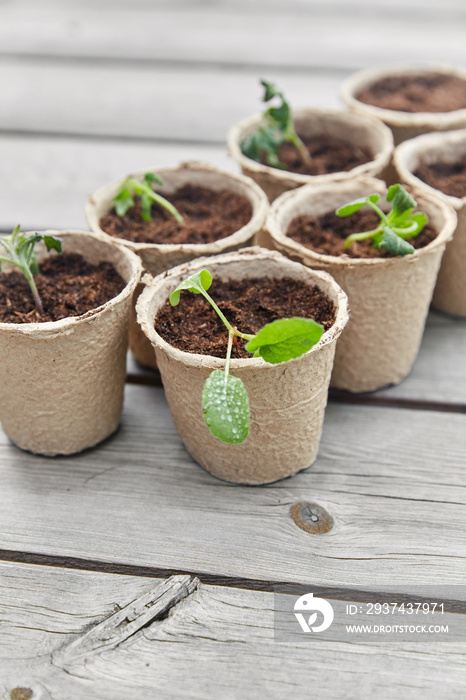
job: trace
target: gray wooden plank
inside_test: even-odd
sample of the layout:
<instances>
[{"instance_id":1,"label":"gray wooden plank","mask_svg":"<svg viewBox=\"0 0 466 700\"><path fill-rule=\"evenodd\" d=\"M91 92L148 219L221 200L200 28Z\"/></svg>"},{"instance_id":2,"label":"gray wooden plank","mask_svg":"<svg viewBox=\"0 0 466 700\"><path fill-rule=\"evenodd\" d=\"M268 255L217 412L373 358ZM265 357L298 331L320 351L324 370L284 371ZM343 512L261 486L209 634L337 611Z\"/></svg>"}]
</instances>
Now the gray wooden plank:
<instances>
[{"instance_id":1,"label":"gray wooden plank","mask_svg":"<svg viewBox=\"0 0 466 700\"><path fill-rule=\"evenodd\" d=\"M71 228L88 228L84 214L84 205L88 194L106 183L131 172L152 168L174 165L181 161L194 160L207 161L223 169L238 170L233 160L228 157L224 147L201 144L160 143L123 141L17 136L0 136L0 231L8 231L19 222L24 229Z\"/></svg>"},{"instance_id":2,"label":"gray wooden plank","mask_svg":"<svg viewBox=\"0 0 466 700\"><path fill-rule=\"evenodd\" d=\"M465 415L332 404L328 406L320 452L314 467L290 479L262 488L233 486L215 479L193 462L176 436L161 388L128 385L124 421L119 433L100 447L71 458L43 459L19 451L3 437L0 444L0 491L3 495L0 516L0 548L186 571L202 572L264 580L309 582L333 585L382 584L395 580L416 585L437 581L462 582L466 572L464 454L466 446ZM290 506L302 502L318 503L334 517L335 526L326 535L312 536L297 527L290 516Z\"/></svg>"},{"instance_id":3,"label":"gray wooden plank","mask_svg":"<svg viewBox=\"0 0 466 700\"><path fill-rule=\"evenodd\" d=\"M412 370L408 377L400 385L374 393L374 396L383 398L387 397L441 402L466 405L466 320L445 315L439 312L431 311L428 317L420 350Z\"/></svg>"},{"instance_id":4,"label":"gray wooden plank","mask_svg":"<svg viewBox=\"0 0 466 700\"><path fill-rule=\"evenodd\" d=\"M3 8L0 29L1 52L41 55L209 62L246 65L315 67L322 66L362 68L375 62L393 62L395 40L397 62L437 60L462 64L464 60L463 41L466 13L459 3L428 8L415 2L403 4L403 20L400 22L400 3L332 3L294 2L291 6L285 1L270 3L186 3L178 6L156 3L141 5L137 10L126 4L109 13L109 5L100 3L85 6L80 2L69 3L42 2L33 4L17 1Z\"/></svg>"},{"instance_id":5,"label":"gray wooden plank","mask_svg":"<svg viewBox=\"0 0 466 700\"><path fill-rule=\"evenodd\" d=\"M32 59L1 58L0 63L0 81L2 85L2 99L0 105L0 131L116 136L195 140L224 143L228 127L260 110L262 92L256 68L249 71L186 68L182 70L156 66L95 65L92 61L86 64L71 64L67 62L43 62ZM342 77L347 71L341 73L311 72L304 75L281 69L269 77L278 80L295 106L339 106L338 90Z\"/></svg>"},{"instance_id":6,"label":"gray wooden plank","mask_svg":"<svg viewBox=\"0 0 466 700\"><path fill-rule=\"evenodd\" d=\"M317 688L322 699L368 700L374 697L390 700L421 700L426 697L463 698L466 688L464 642L418 644L396 641L387 644L331 642L315 638L310 644L274 640L273 619L274 602L272 593L199 585L180 602L172 601L169 616L161 620L149 620L145 627L123 639L114 636L114 620L130 612L131 625L139 625L148 612L138 613L142 602L160 599L160 588L174 586L173 579L166 581L14 564L0 564L0 597L2 601L2 634L0 638L0 694L10 700L13 688L32 689L35 697L45 700L81 700L86 697L102 700L138 700L142 697L224 699L268 697L277 700L285 695L307 700L311 688ZM90 648L86 645L77 656L76 649L99 630L102 641Z\"/></svg>"}]
</instances>

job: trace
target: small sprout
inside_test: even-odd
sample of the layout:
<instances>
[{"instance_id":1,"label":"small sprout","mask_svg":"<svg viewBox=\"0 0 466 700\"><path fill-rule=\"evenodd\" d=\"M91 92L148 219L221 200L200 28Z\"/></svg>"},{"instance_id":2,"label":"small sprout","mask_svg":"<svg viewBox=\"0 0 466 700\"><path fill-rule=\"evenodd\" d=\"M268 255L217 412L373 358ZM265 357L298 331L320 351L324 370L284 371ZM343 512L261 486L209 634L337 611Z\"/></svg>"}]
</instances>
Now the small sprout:
<instances>
[{"instance_id":1,"label":"small sprout","mask_svg":"<svg viewBox=\"0 0 466 700\"><path fill-rule=\"evenodd\" d=\"M271 106L263 112L265 124L252 134L244 139L240 146L244 155L259 162L264 154L269 166L282 169L287 167L279 160L279 148L283 142L290 142L296 146L305 164L310 162L310 153L295 131L290 107L283 94L274 83L263 80L261 82L265 89L263 101L268 102L276 97L281 100L281 104L275 107Z\"/></svg>"},{"instance_id":2,"label":"small sprout","mask_svg":"<svg viewBox=\"0 0 466 700\"><path fill-rule=\"evenodd\" d=\"M374 248L383 249L393 255L405 255L415 253L415 248L404 239L416 237L428 222L428 218L426 214L420 212L412 213L417 203L399 183L389 187L386 200L392 204L391 210L387 213L383 212L377 204L381 196L375 193L368 196L354 200L338 209L335 213L341 217L346 217L360 210L363 206L368 205L377 213L381 220L379 225L374 229L365 232L352 234L345 239L345 248L349 248L353 242L372 238Z\"/></svg>"},{"instance_id":3,"label":"small sprout","mask_svg":"<svg viewBox=\"0 0 466 700\"><path fill-rule=\"evenodd\" d=\"M138 195L141 200L142 216L145 221L151 221L151 208L153 202L157 203L169 212L176 220L179 224L183 222L183 218L175 207L165 198L153 190L152 183L163 185L163 180L155 173L148 172L144 176L143 183L134 177L128 177L122 184L117 194L113 199L112 202L118 216L122 217L136 204L132 195Z\"/></svg>"},{"instance_id":4,"label":"small sprout","mask_svg":"<svg viewBox=\"0 0 466 700\"><path fill-rule=\"evenodd\" d=\"M246 350L270 363L274 364L297 358L312 348L320 339L325 330L321 325L310 319L300 318L280 319L265 325L256 335L246 334L232 326L207 292L212 283L212 274L207 270L202 270L181 282L170 295L170 303L174 306L178 305L180 298L180 292L184 290L203 295L221 319L228 331L228 345L224 370L214 370L206 380L202 394L202 408L205 422L212 434L224 442L232 444L242 443L248 435L250 418L249 399L245 386L241 379L229 374L230 361L233 344L237 344L237 337L247 341Z\"/></svg>"},{"instance_id":5,"label":"small sprout","mask_svg":"<svg viewBox=\"0 0 466 700\"><path fill-rule=\"evenodd\" d=\"M5 251L5 255L0 255L0 271L2 262L12 264L21 270L28 282L31 289L37 310L41 315L43 312L43 306L35 283L34 278L39 272L38 264L34 250L35 244L42 240L46 246L47 252L54 248L60 255L62 251L62 240L52 235L36 233L30 236L20 233L20 227L18 224L9 237L0 238L0 247Z\"/></svg>"}]
</instances>

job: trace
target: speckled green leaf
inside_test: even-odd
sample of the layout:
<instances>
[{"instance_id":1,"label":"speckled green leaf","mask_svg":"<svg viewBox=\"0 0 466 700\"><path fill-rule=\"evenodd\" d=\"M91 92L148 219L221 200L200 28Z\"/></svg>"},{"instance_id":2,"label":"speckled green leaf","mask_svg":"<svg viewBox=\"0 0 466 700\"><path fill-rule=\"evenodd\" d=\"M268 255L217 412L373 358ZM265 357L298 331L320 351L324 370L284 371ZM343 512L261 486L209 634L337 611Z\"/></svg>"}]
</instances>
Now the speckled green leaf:
<instances>
[{"instance_id":1,"label":"speckled green leaf","mask_svg":"<svg viewBox=\"0 0 466 700\"><path fill-rule=\"evenodd\" d=\"M224 370L214 370L209 376L205 382L202 394L202 407L205 421L212 434L223 442L233 444L242 443L249 434L249 399L243 382L237 377L230 375L225 376Z\"/></svg>"}]
</instances>

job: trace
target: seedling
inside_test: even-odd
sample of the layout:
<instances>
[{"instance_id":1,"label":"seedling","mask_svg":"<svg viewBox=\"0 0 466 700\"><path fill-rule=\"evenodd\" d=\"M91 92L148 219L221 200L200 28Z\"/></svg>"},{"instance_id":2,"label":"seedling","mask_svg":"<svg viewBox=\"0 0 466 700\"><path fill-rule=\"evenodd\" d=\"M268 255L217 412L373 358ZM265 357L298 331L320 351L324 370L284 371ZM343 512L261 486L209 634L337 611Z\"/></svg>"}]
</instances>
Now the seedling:
<instances>
[{"instance_id":1,"label":"seedling","mask_svg":"<svg viewBox=\"0 0 466 700\"><path fill-rule=\"evenodd\" d=\"M141 200L142 218L146 221L151 221L151 211L152 203L154 202L160 205L174 217L178 223L183 223L183 218L176 208L165 198L153 190L152 184L156 183L163 186L163 180L155 173L147 172L142 182L134 177L128 177L122 184L116 196L113 198L112 203L116 211L117 215L121 217L125 215L129 209L135 206L134 195L139 196Z\"/></svg>"},{"instance_id":2,"label":"seedling","mask_svg":"<svg viewBox=\"0 0 466 700\"><path fill-rule=\"evenodd\" d=\"M15 266L21 270L28 282L32 292L36 307L39 313L43 314L43 306L33 277L38 274L39 270L34 248L39 241L43 241L48 251L55 249L58 253L62 253L61 239L49 234L40 234L36 233L30 236L20 233L20 227L18 224L9 237L0 238L0 246L5 250L5 255L0 255L0 271L2 262L9 263Z\"/></svg>"},{"instance_id":3,"label":"seedling","mask_svg":"<svg viewBox=\"0 0 466 700\"><path fill-rule=\"evenodd\" d=\"M363 198L356 199L338 209L335 213L341 217L346 217L361 209L364 205L368 205L380 216L380 224L374 229L361 233L354 233L346 238L344 247L349 248L353 242L372 238L374 248L383 249L393 255L405 255L414 253L415 248L404 239L416 237L428 222L428 217L425 213L419 212L413 213L413 209L417 206L416 202L399 183L388 188L387 201L392 203L392 208L388 213L384 213L377 204L381 196L375 193Z\"/></svg>"},{"instance_id":4,"label":"seedling","mask_svg":"<svg viewBox=\"0 0 466 700\"><path fill-rule=\"evenodd\" d=\"M274 83L263 80L261 82L265 89L263 100L266 103L276 97L282 100L278 107L271 106L263 112L265 124L252 134L243 140L241 147L243 154L250 158L259 162L264 155L269 166L282 169L287 167L279 160L279 148L283 142L290 142L295 145L305 163L310 162L310 153L295 131L291 113L291 109L282 92Z\"/></svg>"},{"instance_id":5,"label":"seedling","mask_svg":"<svg viewBox=\"0 0 466 700\"><path fill-rule=\"evenodd\" d=\"M268 363L275 364L299 357L313 347L320 339L324 331L323 327L311 319L299 318L280 319L267 324L255 335L243 333L231 325L217 305L207 292L212 283L212 274L204 269L181 282L170 296L171 306L177 306L180 300L180 292L184 290L203 295L218 315L228 331L228 343L224 370L213 370L205 382L202 394L202 408L205 422L213 435L222 441L231 444L242 443L249 434L250 412L248 395L244 384L240 378L230 375L229 370L233 342L238 338L248 341L245 347L255 357L261 357Z\"/></svg>"}]
</instances>

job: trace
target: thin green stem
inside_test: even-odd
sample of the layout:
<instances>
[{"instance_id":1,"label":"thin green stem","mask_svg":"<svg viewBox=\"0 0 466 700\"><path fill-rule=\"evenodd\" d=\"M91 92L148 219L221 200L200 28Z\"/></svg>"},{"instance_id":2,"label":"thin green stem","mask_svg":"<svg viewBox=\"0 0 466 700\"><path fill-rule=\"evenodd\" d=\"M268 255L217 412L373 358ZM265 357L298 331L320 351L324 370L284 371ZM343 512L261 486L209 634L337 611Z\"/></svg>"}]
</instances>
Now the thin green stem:
<instances>
[{"instance_id":1,"label":"thin green stem","mask_svg":"<svg viewBox=\"0 0 466 700\"><path fill-rule=\"evenodd\" d=\"M294 131L293 134L290 134L290 140L295 146L298 150L304 162L304 163L308 163L312 160L308 149L305 145L301 138Z\"/></svg>"},{"instance_id":2,"label":"thin green stem","mask_svg":"<svg viewBox=\"0 0 466 700\"><path fill-rule=\"evenodd\" d=\"M366 201L371 207L379 216L386 226L390 226L387 216L379 206L370 200Z\"/></svg>"},{"instance_id":3,"label":"thin green stem","mask_svg":"<svg viewBox=\"0 0 466 700\"><path fill-rule=\"evenodd\" d=\"M375 237L379 233L381 233L383 229L382 225L378 225L380 226L376 228L365 232L352 234L345 239L344 248L349 248L353 242L358 241L364 240Z\"/></svg>"},{"instance_id":4,"label":"thin green stem","mask_svg":"<svg viewBox=\"0 0 466 700\"><path fill-rule=\"evenodd\" d=\"M228 330L229 331L233 331L233 327L228 321L217 305L207 292L202 288L200 291L216 312ZM233 333L236 335L239 333L235 332Z\"/></svg>"},{"instance_id":5,"label":"thin green stem","mask_svg":"<svg viewBox=\"0 0 466 700\"><path fill-rule=\"evenodd\" d=\"M154 192L152 192L151 198L157 203L168 211L175 219L179 223L183 223L183 217L173 205L166 199L162 196Z\"/></svg>"},{"instance_id":6,"label":"thin green stem","mask_svg":"<svg viewBox=\"0 0 466 700\"><path fill-rule=\"evenodd\" d=\"M233 329L232 329L228 331L229 338L228 339L228 344L227 351L225 368L224 377L225 384L227 383L229 372L230 361L234 334Z\"/></svg>"},{"instance_id":7,"label":"thin green stem","mask_svg":"<svg viewBox=\"0 0 466 700\"><path fill-rule=\"evenodd\" d=\"M41 315L44 311L41 299L39 294L32 274L29 269L21 268L30 286L33 295L37 310L38 310Z\"/></svg>"}]
</instances>

